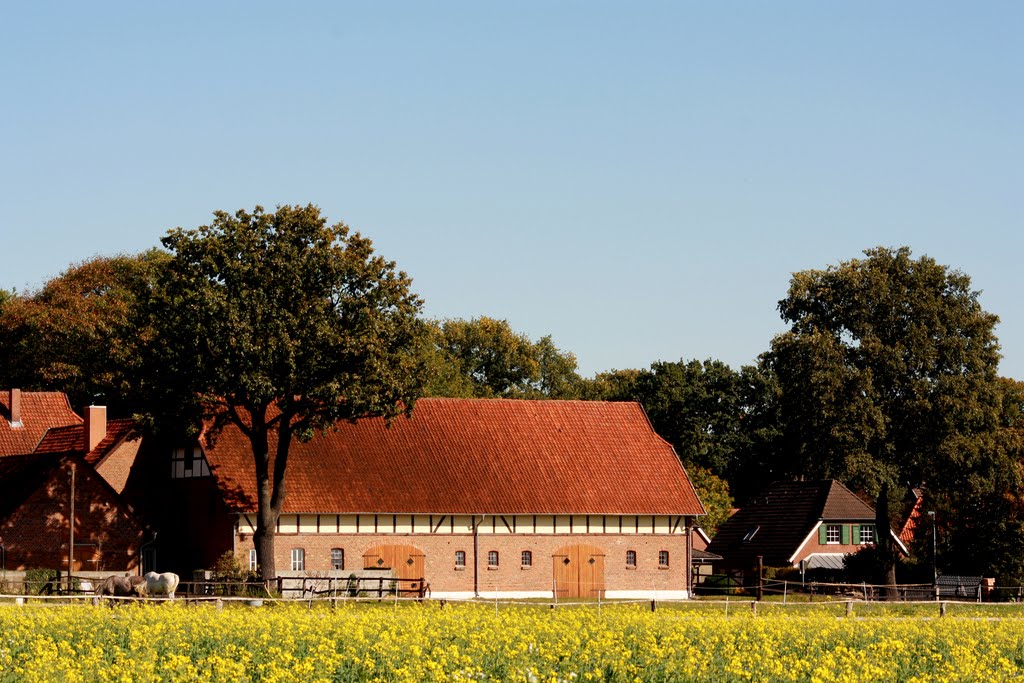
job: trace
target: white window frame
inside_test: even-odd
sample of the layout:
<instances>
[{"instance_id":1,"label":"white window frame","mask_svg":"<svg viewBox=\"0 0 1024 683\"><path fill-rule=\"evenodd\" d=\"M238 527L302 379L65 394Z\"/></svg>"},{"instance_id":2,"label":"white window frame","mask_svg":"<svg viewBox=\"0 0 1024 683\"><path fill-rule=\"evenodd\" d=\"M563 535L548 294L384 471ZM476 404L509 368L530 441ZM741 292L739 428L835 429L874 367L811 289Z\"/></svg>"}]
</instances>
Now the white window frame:
<instances>
[{"instance_id":1,"label":"white window frame","mask_svg":"<svg viewBox=\"0 0 1024 683\"><path fill-rule=\"evenodd\" d=\"M659 567L670 567L670 555L668 550L659 550Z\"/></svg>"},{"instance_id":2,"label":"white window frame","mask_svg":"<svg viewBox=\"0 0 1024 683\"><path fill-rule=\"evenodd\" d=\"M860 525L860 538L859 540L861 544L874 544L876 538L874 525Z\"/></svg>"},{"instance_id":3,"label":"white window frame","mask_svg":"<svg viewBox=\"0 0 1024 683\"><path fill-rule=\"evenodd\" d=\"M248 554L248 558L249 570L255 572L258 568L258 557L257 552L255 548L251 548Z\"/></svg>"},{"instance_id":4,"label":"white window frame","mask_svg":"<svg viewBox=\"0 0 1024 683\"><path fill-rule=\"evenodd\" d=\"M462 550L456 550L455 553L455 567L460 568L465 568L466 564L466 552Z\"/></svg>"},{"instance_id":5,"label":"white window frame","mask_svg":"<svg viewBox=\"0 0 1024 683\"><path fill-rule=\"evenodd\" d=\"M488 553L488 568L494 568L500 566L500 553L496 550L489 550Z\"/></svg>"},{"instance_id":6,"label":"white window frame","mask_svg":"<svg viewBox=\"0 0 1024 683\"><path fill-rule=\"evenodd\" d=\"M841 544L841 524L828 524L826 527L826 544Z\"/></svg>"},{"instance_id":7,"label":"white window frame","mask_svg":"<svg viewBox=\"0 0 1024 683\"><path fill-rule=\"evenodd\" d=\"M293 548L291 551L291 571L305 571L305 552L304 548Z\"/></svg>"},{"instance_id":8,"label":"white window frame","mask_svg":"<svg viewBox=\"0 0 1024 683\"><path fill-rule=\"evenodd\" d=\"M634 568L637 567L637 554L635 550L627 550L625 555L626 561L626 566Z\"/></svg>"},{"instance_id":9,"label":"white window frame","mask_svg":"<svg viewBox=\"0 0 1024 683\"><path fill-rule=\"evenodd\" d=\"M521 567L533 567L532 558L532 551L528 550L523 550L521 553Z\"/></svg>"},{"instance_id":10,"label":"white window frame","mask_svg":"<svg viewBox=\"0 0 1024 683\"><path fill-rule=\"evenodd\" d=\"M344 549L335 547L331 549L331 568L335 570L344 570Z\"/></svg>"}]
</instances>

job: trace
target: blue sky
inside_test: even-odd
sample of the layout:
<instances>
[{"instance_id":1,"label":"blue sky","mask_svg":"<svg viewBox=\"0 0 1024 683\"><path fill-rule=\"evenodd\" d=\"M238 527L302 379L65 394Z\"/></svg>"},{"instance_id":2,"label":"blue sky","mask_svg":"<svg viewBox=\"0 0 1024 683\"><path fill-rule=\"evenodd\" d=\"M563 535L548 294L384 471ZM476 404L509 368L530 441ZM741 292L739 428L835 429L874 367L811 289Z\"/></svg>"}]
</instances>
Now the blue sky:
<instances>
[{"instance_id":1,"label":"blue sky","mask_svg":"<svg viewBox=\"0 0 1024 683\"><path fill-rule=\"evenodd\" d=\"M1017 264L1024 241L1024 50L1020 43L1024 6L1019 3L809 2L240 3L7 4L0 27L3 96L0 104L0 288L35 288L77 260L156 246L168 228L207 224L213 211L311 202L374 239L378 251L410 273L431 317L497 316L534 338L550 333L559 347L576 353L583 373L648 365L657 360L718 358L734 366L751 363L783 326L776 309L792 272L839 263L874 245L907 246L971 275L986 309L1001 316L1002 374L1024 379L1024 275Z\"/></svg>"}]
</instances>

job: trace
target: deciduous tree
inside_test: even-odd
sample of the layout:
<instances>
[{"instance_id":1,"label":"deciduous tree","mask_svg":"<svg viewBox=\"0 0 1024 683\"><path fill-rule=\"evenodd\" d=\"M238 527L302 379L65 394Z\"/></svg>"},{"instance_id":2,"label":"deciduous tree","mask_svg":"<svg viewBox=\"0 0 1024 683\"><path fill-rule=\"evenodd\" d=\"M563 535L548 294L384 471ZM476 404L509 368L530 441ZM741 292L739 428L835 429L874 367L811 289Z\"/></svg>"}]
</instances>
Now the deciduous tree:
<instances>
[{"instance_id":1,"label":"deciduous tree","mask_svg":"<svg viewBox=\"0 0 1024 683\"><path fill-rule=\"evenodd\" d=\"M216 212L212 223L193 230L173 229L161 240L172 256L149 307L156 333L150 354L153 390L185 402L196 396L201 414L214 428L230 423L245 434L251 446L257 487L257 529L254 535L260 567L266 579L275 577L274 528L285 500L289 449L295 439L304 440L342 420L376 416L391 418L410 411L422 388L423 372L416 350L424 328L418 318L422 302L411 290L411 280L392 263L373 253L371 241L340 223L329 225L316 206L281 206L275 211Z\"/></svg>"},{"instance_id":2,"label":"deciduous tree","mask_svg":"<svg viewBox=\"0 0 1024 683\"><path fill-rule=\"evenodd\" d=\"M147 336L139 314L140 305L170 257L164 252L154 249L141 254L94 258L73 266L34 293L6 293L6 300L0 307L0 386L13 386L27 389L64 391L75 408L93 402L106 404L113 416L129 416L138 401L139 342Z\"/></svg>"}]
</instances>

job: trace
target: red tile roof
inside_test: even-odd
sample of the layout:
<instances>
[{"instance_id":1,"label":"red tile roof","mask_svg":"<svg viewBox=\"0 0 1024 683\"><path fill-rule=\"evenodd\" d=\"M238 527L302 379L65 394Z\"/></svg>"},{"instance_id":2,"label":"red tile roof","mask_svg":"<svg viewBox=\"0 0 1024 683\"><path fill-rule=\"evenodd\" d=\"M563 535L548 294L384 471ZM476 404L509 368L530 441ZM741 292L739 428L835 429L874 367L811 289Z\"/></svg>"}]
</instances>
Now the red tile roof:
<instances>
[{"instance_id":1,"label":"red tile roof","mask_svg":"<svg viewBox=\"0 0 1024 683\"><path fill-rule=\"evenodd\" d=\"M397 418L388 429L381 418L339 423L337 429L305 443L293 442L289 457L285 512L503 514L639 514L684 515L704 514L703 508L672 447L655 433L641 407L636 403L431 398L418 401L410 419ZM233 491L242 495L235 509L255 510L255 483L250 445L238 429L229 427L205 448L206 457L229 500Z\"/></svg>"},{"instance_id":2,"label":"red tile roof","mask_svg":"<svg viewBox=\"0 0 1024 683\"><path fill-rule=\"evenodd\" d=\"M73 412L66 396L61 392L21 392L21 427L13 427L10 421L9 390L0 390L0 456L20 455L32 453L47 430L52 427L81 424L83 419Z\"/></svg>"},{"instance_id":3,"label":"red tile roof","mask_svg":"<svg viewBox=\"0 0 1024 683\"><path fill-rule=\"evenodd\" d=\"M51 428L45 433L34 453L83 453L85 426L81 424L67 426ZM132 420L126 419L106 421L106 434L93 450L88 453L84 454L86 462L93 465L98 464L109 452L112 448L131 432L134 425Z\"/></svg>"}]
</instances>

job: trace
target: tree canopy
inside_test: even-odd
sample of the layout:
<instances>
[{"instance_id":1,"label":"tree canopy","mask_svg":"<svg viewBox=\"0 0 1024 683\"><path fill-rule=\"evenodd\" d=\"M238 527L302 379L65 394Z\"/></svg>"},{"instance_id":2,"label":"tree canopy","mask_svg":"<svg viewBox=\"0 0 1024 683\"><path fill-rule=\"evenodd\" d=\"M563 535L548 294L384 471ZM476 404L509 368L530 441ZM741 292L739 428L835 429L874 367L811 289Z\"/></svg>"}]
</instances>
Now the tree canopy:
<instances>
[{"instance_id":1,"label":"tree canopy","mask_svg":"<svg viewBox=\"0 0 1024 683\"><path fill-rule=\"evenodd\" d=\"M161 240L172 256L158 283L150 308L155 334L149 352L151 383L182 404L196 396L201 414L216 425L232 424L247 436L252 448L258 493L256 543L259 564L265 578L274 577L274 528L286 496L286 476L289 448L294 438L306 439L341 420L377 416L393 417L411 411L425 381L421 358L415 353L422 343L423 326L418 317L422 302L411 290L411 278L374 252L371 241L340 223L329 225L316 206L279 206L276 211L215 212L213 222L193 230L173 229Z\"/></svg>"},{"instance_id":2,"label":"tree canopy","mask_svg":"<svg viewBox=\"0 0 1024 683\"><path fill-rule=\"evenodd\" d=\"M515 332L507 321L480 316L471 320L451 319L429 324L432 342L424 352L431 377L426 393L431 396L496 398L575 398L580 380L576 372L575 355L557 349L549 335L534 342L527 335Z\"/></svg>"},{"instance_id":3,"label":"tree canopy","mask_svg":"<svg viewBox=\"0 0 1024 683\"><path fill-rule=\"evenodd\" d=\"M1019 437L1005 429L1011 393L998 377L999 346L994 330L998 317L984 311L967 275L939 264L927 256L913 259L909 247L866 250L865 257L824 269L796 273L778 309L791 328L774 339L763 361L779 380L783 438L778 469L799 476L838 478L857 490L876 496L885 484L902 489L923 484L932 507L945 507L967 525L974 510L981 510L1021 489ZM992 551L970 556L974 568L996 564Z\"/></svg>"},{"instance_id":4,"label":"tree canopy","mask_svg":"<svg viewBox=\"0 0 1024 683\"><path fill-rule=\"evenodd\" d=\"M35 292L0 294L0 385L35 390L54 390L66 392L75 408L94 402L106 404L113 416L127 416L136 408L138 399L139 342L146 336L140 321L140 305L170 257L165 252L154 249L141 254L95 258L73 266Z\"/></svg>"}]
</instances>

